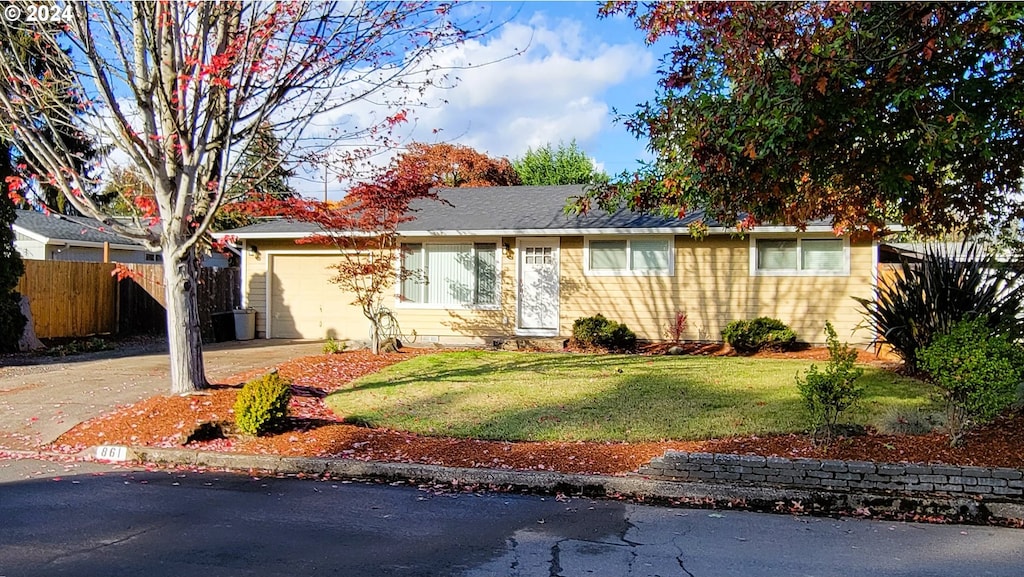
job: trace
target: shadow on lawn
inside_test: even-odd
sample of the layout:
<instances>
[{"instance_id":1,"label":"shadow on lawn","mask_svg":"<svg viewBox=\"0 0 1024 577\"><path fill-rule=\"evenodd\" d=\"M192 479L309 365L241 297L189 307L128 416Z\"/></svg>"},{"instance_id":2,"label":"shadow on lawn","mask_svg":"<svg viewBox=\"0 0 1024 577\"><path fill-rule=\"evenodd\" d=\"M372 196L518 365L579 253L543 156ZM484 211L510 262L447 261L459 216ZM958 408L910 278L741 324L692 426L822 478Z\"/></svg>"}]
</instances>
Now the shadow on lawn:
<instances>
[{"instance_id":1,"label":"shadow on lawn","mask_svg":"<svg viewBox=\"0 0 1024 577\"><path fill-rule=\"evenodd\" d=\"M681 429L723 428L722 421L737 434L752 432L742 429L743 422L728 422L737 418L735 407L743 406L745 399L741 391L710 390L696 379L680 379L677 387L667 388L644 377L618 376L613 385L567 402L552 401L529 406L515 405L493 411L468 412L454 420L448 419L450 426L444 429L436 426L430 434L491 440L580 441L627 441L678 440L702 435L674 435L669 431ZM426 406L458 406L465 399L476 396L477 390L446 390L424 398L391 400L370 412L354 412L345 415L345 422L366 426L393 426L381 424L380 415L416 415ZM762 407L751 407L751 411L797 415L803 407L797 399Z\"/></svg>"},{"instance_id":2,"label":"shadow on lawn","mask_svg":"<svg viewBox=\"0 0 1024 577\"><path fill-rule=\"evenodd\" d=\"M399 378L387 378L380 374L374 375L373 380L358 386L340 389L331 393L332 395L386 388L424 381L473 381L496 373L513 372L529 372L543 374L548 370L565 367L564 353L524 353L506 352L493 360L483 361L471 367L453 368L444 355L433 357L422 357L422 362L429 365L422 371ZM623 364L623 359L633 358L620 355L578 355L579 360L593 366L605 366L613 370Z\"/></svg>"},{"instance_id":3,"label":"shadow on lawn","mask_svg":"<svg viewBox=\"0 0 1024 577\"><path fill-rule=\"evenodd\" d=\"M372 409L345 413L345 422L364 425L382 425L381 415L387 415L390 427L426 430L421 421L434 420L450 423L444 430L437 426L428 434L495 440L598 440L621 441L694 440L714 437L803 431L809 424L802 401L795 392L792 396L763 401L742 383L720 384L714 366L673 367L670 376L648 369L649 362L644 357L600 356L579 356L580 361L606 379L593 385L590 393L565 402L550 401L539 404L515 402L497 409L465 410L481 392L479 387L444 387L426 396L397 395L379 401ZM512 362L486 361L471 368L444 369L442 364L435 371L410 375L390 381L375 381L359 387L335 392L338 396L423 381L475 381L483 383L497 371L542 372L558 367L564 376L566 364L563 356L532 355ZM898 402L920 400L922 391L898 383L884 384L885 375L877 372L867 383L871 389L885 386L883 396ZM437 406L439 414L463 405L456 417L425 415L424 407ZM389 419L397 416L407 419L408 427Z\"/></svg>"}]
</instances>

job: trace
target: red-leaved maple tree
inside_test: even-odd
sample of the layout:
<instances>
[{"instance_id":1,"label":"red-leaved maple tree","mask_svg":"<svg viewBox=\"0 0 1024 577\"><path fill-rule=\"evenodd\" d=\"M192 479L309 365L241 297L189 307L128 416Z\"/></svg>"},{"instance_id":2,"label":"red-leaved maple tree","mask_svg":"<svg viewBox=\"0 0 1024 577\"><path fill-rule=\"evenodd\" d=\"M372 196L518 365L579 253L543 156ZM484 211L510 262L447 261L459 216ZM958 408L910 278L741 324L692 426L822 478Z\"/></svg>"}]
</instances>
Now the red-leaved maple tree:
<instances>
[{"instance_id":1,"label":"red-leaved maple tree","mask_svg":"<svg viewBox=\"0 0 1024 577\"><path fill-rule=\"evenodd\" d=\"M522 184L510 161L506 158L493 158L470 147L464 145L445 143L430 144L415 142L408 145L407 150L398 156L393 164L395 171L418 175L434 186L454 188L469 187L511 186Z\"/></svg>"},{"instance_id":2,"label":"red-leaved maple tree","mask_svg":"<svg viewBox=\"0 0 1024 577\"><path fill-rule=\"evenodd\" d=\"M246 210L252 214L262 215L273 214L295 221L315 224L321 232L297 240L296 244L319 244L337 248L339 261L331 267L337 272L331 280L345 293L351 294L370 324L370 344L374 355L380 352L383 316L387 311L386 301L391 293L388 289L408 271L398 271L396 260L401 256L397 226L414 218L409 205L418 200L438 200L429 181L414 171L399 171L392 168L379 174L373 180L355 184L341 201L324 201L301 198L273 199L247 203Z\"/></svg>"},{"instance_id":3,"label":"red-leaved maple tree","mask_svg":"<svg viewBox=\"0 0 1024 577\"><path fill-rule=\"evenodd\" d=\"M44 74L15 58L0 58L0 140L11 142L31 160L30 182L9 182L12 190L46 183L60 190L76 209L163 256L172 393L189 392L206 387L196 290L198 266L197 250L233 186L233 175L244 175L250 188L277 171L258 154L250 154L262 129L280 140L282 162L295 163L348 141L358 143L344 160L353 163L389 136L391 128L403 121L410 107L421 104L426 90L446 73L429 56L483 31L472 15L446 2L323 2L286 0L275 2L231 1L209 2L67 2L59 13L67 17L63 28L45 29L23 18L0 21L0 43L27 34L49 46ZM110 165L79 169L75 149L47 135L71 130L108 150L136 170L152 189L152 201L140 196L133 201L139 211L129 220L116 220L94 195ZM369 101L385 104L388 110L369 118L360 106Z\"/></svg>"}]
</instances>

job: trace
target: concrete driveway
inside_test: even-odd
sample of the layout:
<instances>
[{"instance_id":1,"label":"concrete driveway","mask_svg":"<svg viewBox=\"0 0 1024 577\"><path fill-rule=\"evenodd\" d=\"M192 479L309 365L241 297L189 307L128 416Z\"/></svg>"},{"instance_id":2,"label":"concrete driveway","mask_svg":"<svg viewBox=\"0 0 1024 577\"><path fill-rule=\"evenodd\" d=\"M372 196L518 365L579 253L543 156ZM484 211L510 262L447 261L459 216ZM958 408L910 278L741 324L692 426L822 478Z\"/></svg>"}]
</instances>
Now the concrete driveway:
<instances>
[{"instance_id":1,"label":"concrete driveway","mask_svg":"<svg viewBox=\"0 0 1024 577\"><path fill-rule=\"evenodd\" d=\"M165 345L158 350L153 348L90 354L58 360L39 359L39 363L0 367L0 449L19 450L38 450L78 424L107 412L118 405L133 403L152 396L169 392L169 367ZM243 371L273 367L289 359L322 353L322 342L272 339L210 344L204 347L204 359L208 378L213 382Z\"/></svg>"}]
</instances>

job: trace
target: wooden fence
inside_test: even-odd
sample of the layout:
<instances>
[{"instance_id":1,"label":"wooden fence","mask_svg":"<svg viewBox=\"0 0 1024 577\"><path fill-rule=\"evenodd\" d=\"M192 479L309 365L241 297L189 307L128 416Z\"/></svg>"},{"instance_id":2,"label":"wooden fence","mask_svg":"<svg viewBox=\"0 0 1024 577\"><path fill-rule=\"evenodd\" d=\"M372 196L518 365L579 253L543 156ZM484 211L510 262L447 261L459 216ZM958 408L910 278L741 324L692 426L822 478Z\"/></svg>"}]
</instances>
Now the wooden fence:
<instances>
[{"instance_id":1,"label":"wooden fence","mask_svg":"<svg viewBox=\"0 0 1024 577\"><path fill-rule=\"evenodd\" d=\"M115 264L105 263L24 260L25 273L19 280L17 291L29 297L36 335L40 338L73 337L117 332L117 279L111 275Z\"/></svg>"},{"instance_id":2,"label":"wooden fence","mask_svg":"<svg viewBox=\"0 0 1024 577\"><path fill-rule=\"evenodd\" d=\"M40 338L81 337L100 334L162 334L166 329L162 264L121 264L131 272L131 277L120 281L112 275L115 265L108 263L25 260L26 271L19 281L17 291L29 297L36 334ZM240 271L236 268L201 268L198 283L200 320L204 341L215 341L212 319L212 313L231 310L240 305Z\"/></svg>"}]
</instances>

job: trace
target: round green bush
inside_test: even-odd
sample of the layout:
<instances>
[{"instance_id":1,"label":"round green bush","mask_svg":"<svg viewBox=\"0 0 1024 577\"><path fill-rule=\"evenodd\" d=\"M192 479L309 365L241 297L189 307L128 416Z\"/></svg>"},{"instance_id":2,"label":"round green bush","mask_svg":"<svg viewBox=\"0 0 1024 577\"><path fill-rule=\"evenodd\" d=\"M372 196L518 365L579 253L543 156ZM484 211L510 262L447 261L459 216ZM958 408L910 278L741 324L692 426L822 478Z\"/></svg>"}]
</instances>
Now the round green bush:
<instances>
[{"instance_id":1,"label":"round green bush","mask_svg":"<svg viewBox=\"0 0 1024 577\"><path fill-rule=\"evenodd\" d=\"M290 383L284 379L276 372L272 372L258 378L248 381L237 396L234 408L236 426L241 433L252 435L259 435L266 432L286 416L291 395Z\"/></svg>"},{"instance_id":2,"label":"round green bush","mask_svg":"<svg viewBox=\"0 0 1024 577\"><path fill-rule=\"evenodd\" d=\"M918 352L920 368L929 375L934 384L943 389L947 404L948 424L952 442L958 444L969 425L987 422L1012 405L1017 398L1018 387L1024 378L1024 354L1021 347L1002 334L994 334L985 316L973 319L961 321L953 325L949 332L936 336L930 344Z\"/></svg>"},{"instance_id":3,"label":"round green bush","mask_svg":"<svg viewBox=\"0 0 1024 577\"><path fill-rule=\"evenodd\" d=\"M581 318L574 321L572 339L577 346L588 347L594 347L617 351L635 351L637 343L636 334L625 325L608 319L600 314Z\"/></svg>"},{"instance_id":4,"label":"round green bush","mask_svg":"<svg viewBox=\"0 0 1024 577\"><path fill-rule=\"evenodd\" d=\"M730 322L722 331L723 339L738 352L746 354L753 353L763 350L789 350L796 341L796 333L780 320L767 317L760 317L752 320L742 320Z\"/></svg>"}]
</instances>

